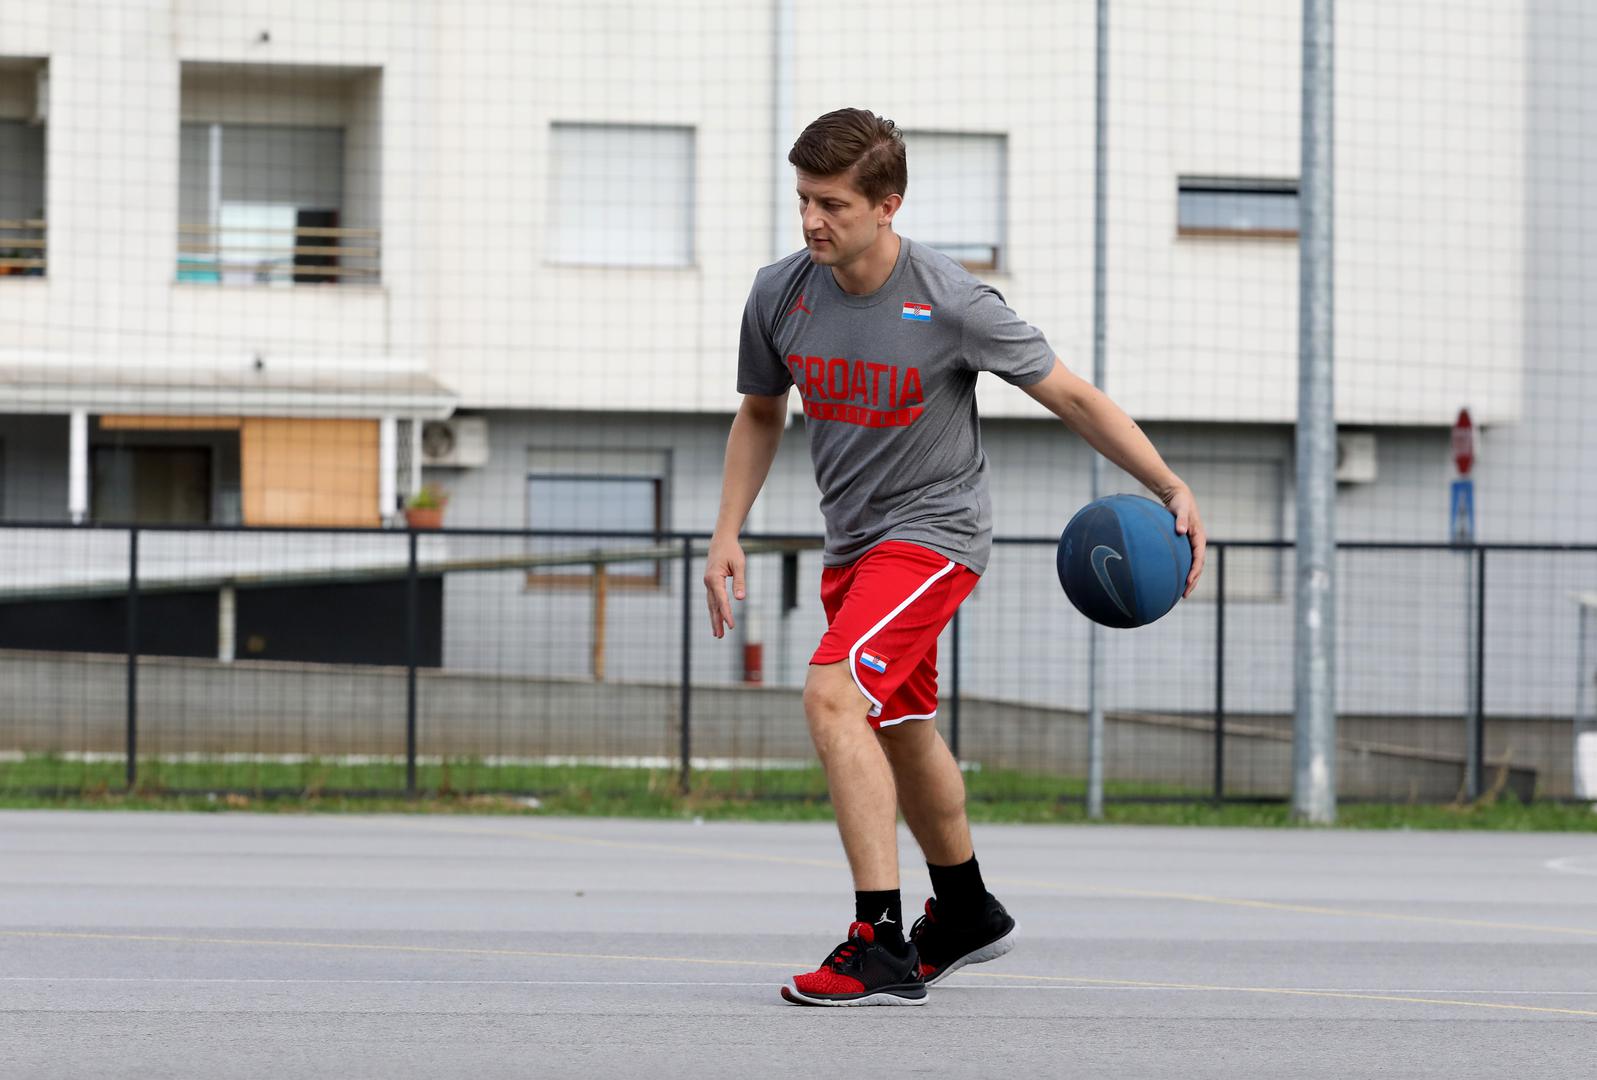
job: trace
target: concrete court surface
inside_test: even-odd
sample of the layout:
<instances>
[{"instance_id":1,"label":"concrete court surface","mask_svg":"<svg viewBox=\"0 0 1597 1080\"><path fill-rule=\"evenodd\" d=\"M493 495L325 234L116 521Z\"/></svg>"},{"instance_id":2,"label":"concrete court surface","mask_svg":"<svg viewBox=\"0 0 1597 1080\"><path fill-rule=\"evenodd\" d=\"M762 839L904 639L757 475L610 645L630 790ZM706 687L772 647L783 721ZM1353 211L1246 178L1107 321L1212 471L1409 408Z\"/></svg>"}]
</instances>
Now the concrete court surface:
<instances>
[{"instance_id":1,"label":"concrete court surface","mask_svg":"<svg viewBox=\"0 0 1597 1080\"><path fill-rule=\"evenodd\" d=\"M851 914L850 882L831 825L668 822L528 817L344 816L0 811L0 1078L448 1077L1079 1076L1108 1077L1589 1077L1597 1075L1597 837L1574 835L1017 826L977 828L977 847L986 875L1017 917L1023 940L1010 957L954 975L920 1008L813 1009L782 1004L776 986L791 973L812 968L841 937ZM906 908L919 907L928 879L904 834Z\"/></svg>"}]
</instances>

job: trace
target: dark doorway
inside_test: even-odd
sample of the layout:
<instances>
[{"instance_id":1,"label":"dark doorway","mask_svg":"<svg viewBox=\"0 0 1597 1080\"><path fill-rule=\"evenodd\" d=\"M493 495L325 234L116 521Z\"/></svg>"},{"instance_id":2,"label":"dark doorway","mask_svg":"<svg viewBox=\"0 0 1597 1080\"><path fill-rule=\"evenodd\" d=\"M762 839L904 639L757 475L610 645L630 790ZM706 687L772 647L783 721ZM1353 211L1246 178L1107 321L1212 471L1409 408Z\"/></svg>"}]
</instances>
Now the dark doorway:
<instances>
[{"instance_id":1,"label":"dark doorway","mask_svg":"<svg viewBox=\"0 0 1597 1080\"><path fill-rule=\"evenodd\" d=\"M152 524L203 524L211 521L212 451L206 447L93 446L92 451L91 518L97 522Z\"/></svg>"},{"instance_id":2,"label":"dark doorway","mask_svg":"<svg viewBox=\"0 0 1597 1080\"><path fill-rule=\"evenodd\" d=\"M236 657L240 659L404 666L408 656L407 582L399 580L352 584L292 586L240 589L236 595ZM443 578L432 575L418 580L417 665L436 668L442 664Z\"/></svg>"},{"instance_id":3,"label":"dark doorway","mask_svg":"<svg viewBox=\"0 0 1597 1080\"><path fill-rule=\"evenodd\" d=\"M23 601L0 604L0 648L51 651L126 654L128 639L126 598L120 595L97 598ZM140 595L137 649L141 655L214 658L217 652L217 595L213 592L165 592Z\"/></svg>"},{"instance_id":4,"label":"dark doorway","mask_svg":"<svg viewBox=\"0 0 1597 1080\"><path fill-rule=\"evenodd\" d=\"M340 214L339 210L319 209L298 209L296 217L296 226L300 231L296 233L294 243L295 249L312 248L331 248L340 246L340 238L335 235L307 235L302 231L308 228L319 229L339 228ZM339 279L339 274L304 272L300 267L337 267L340 257L330 253L301 253L297 249L293 261L296 269L292 279L296 283L336 283Z\"/></svg>"}]
</instances>

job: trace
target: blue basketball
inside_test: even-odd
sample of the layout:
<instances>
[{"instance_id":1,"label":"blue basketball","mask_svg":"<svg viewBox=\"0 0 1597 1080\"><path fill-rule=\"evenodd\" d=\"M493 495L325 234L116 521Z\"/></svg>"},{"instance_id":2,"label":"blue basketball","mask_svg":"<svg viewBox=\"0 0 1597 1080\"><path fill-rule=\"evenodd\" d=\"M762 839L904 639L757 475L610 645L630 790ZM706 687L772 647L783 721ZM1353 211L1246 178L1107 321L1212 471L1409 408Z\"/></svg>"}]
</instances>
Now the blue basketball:
<instances>
[{"instance_id":1,"label":"blue basketball","mask_svg":"<svg viewBox=\"0 0 1597 1080\"><path fill-rule=\"evenodd\" d=\"M1061 585L1074 606L1091 620L1112 628L1130 628L1149 624L1166 614L1181 596L1193 557L1188 538L1175 532L1176 516L1160 504L1143 496L1120 494L1094 500L1075 514L1062 533L1057 550L1057 570Z\"/></svg>"}]
</instances>

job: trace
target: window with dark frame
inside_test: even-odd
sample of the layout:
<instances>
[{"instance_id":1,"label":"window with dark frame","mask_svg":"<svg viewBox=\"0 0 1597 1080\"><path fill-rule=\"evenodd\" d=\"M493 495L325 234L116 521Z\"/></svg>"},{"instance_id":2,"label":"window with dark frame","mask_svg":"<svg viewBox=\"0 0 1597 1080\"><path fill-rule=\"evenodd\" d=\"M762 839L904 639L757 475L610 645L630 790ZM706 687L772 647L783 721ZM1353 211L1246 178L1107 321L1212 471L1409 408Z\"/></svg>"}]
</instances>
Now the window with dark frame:
<instances>
[{"instance_id":1,"label":"window with dark frame","mask_svg":"<svg viewBox=\"0 0 1597 1080\"><path fill-rule=\"evenodd\" d=\"M1292 179L1181 177L1178 182L1178 235L1293 239L1299 234L1298 180Z\"/></svg>"},{"instance_id":2,"label":"window with dark frame","mask_svg":"<svg viewBox=\"0 0 1597 1080\"><path fill-rule=\"evenodd\" d=\"M527 528L536 530L654 532L663 530L663 478L657 476L543 473L531 472L527 478ZM529 554L571 558L572 562L529 568L527 584L540 586L578 585L589 587L597 564L591 557L651 546L646 538L586 537L530 537ZM660 560L608 561L603 562L607 582L618 586L657 587L663 582Z\"/></svg>"}]
</instances>

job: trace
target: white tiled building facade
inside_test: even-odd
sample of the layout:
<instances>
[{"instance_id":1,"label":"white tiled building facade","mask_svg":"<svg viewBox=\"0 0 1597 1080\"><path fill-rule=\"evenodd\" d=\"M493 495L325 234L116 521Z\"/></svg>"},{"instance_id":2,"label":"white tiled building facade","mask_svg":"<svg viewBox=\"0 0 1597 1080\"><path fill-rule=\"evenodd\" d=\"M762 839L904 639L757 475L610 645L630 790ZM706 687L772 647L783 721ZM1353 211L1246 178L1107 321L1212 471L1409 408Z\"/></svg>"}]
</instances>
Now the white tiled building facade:
<instances>
[{"instance_id":1,"label":"white tiled building facade","mask_svg":"<svg viewBox=\"0 0 1597 1080\"><path fill-rule=\"evenodd\" d=\"M0 517L69 522L143 513L212 522L380 524L424 478L450 489L449 525L709 529L735 391L736 329L753 270L800 242L782 158L802 124L832 107L868 105L909 132L911 178L902 231L967 259L1083 374L1092 360L1094 4L846 4L832 0L777 2L271 3L0 0L0 216L27 245L0 284ZM1595 29L1576 1L1457 4L1347 0L1336 7L1336 409L1348 453L1337 516L1343 540L1446 540L1450 426L1462 405L1485 431L1476 475L1481 540L1597 542L1593 234ZM1194 485L1219 539L1289 538L1297 387L1297 243L1265 220L1295 188L1298 157L1298 8L1270 0L1201 4L1111 3L1107 387ZM1347 706L1359 712L1456 711L1463 684L1455 569L1417 555L1350 575ZM999 696L1079 697L1080 621L1047 591L1048 556L1001 551L970 612L968 686ZM1087 498L1087 452L1026 397L994 380L980 390L1000 534L1048 536ZM517 573L452 579L446 600L445 665L537 672L582 664L580 634L563 636L551 606L588 604L586 589L529 588ZM1500 622L1504 655L1559 656L1552 679L1505 663L1492 704L1526 715L1570 709L1575 590L1596 571L1582 582L1525 572L1535 602ZM1290 565L1279 556L1236 553L1237 655L1253 655L1237 707L1289 704ZM1189 673L1126 693L1149 706L1186 709L1203 696L1211 608L1198 604L1113 657L1130 684L1144 668ZM798 419L752 523L769 532L820 528ZM756 582L754 625L780 673L801 670L817 616L812 602L780 620L769 573ZM670 669L641 639L612 660L615 677ZM643 589L617 601L670 630L675 600ZM1042 637L1072 656L1059 670L1015 658ZM456 448L436 444L415 453L424 422L449 420ZM700 658L705 677L737 677L726 649ZM330 243L318 229L339 229L337 263L293 251ZM1411 662L1379 663L1419 639Z\"/></svg>"}]
</instances>

